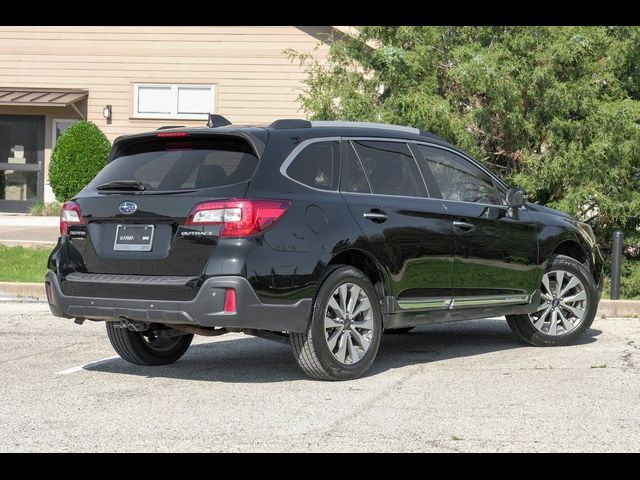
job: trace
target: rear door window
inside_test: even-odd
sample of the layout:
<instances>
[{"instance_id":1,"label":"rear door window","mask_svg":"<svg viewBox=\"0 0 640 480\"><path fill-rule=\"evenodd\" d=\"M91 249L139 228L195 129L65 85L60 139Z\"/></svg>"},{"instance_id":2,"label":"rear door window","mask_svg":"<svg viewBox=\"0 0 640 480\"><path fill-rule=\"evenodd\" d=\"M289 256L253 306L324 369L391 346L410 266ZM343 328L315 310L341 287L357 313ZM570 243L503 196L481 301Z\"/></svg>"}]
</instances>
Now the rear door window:
<instances>
[{"instance_id":1,"label":"rear door window","mask_svg":"<svg viewBox=\"0 0 640 480\"><path fill-rule=\"evenodd\" d=\"M287 168L286 172L289 177L303 184L313 188L324 190L336 190L338 186L340 151L340 145L338 141L323 141L312 143L304 148L295 158Z\"/></svg>"},{"instance_id":2,"label":"rear door window","mask_svg":"<svg viewBox=\"0 0 640 480\"><path fill-rule=\"evenodd\" d=\"M374 194L378 194L398 196L427 197L426 188L416 163L407 145L401 142L367 141L354 141L353 144L361 161Z\"/></svg>"},{"instance_id":3,"label":"rear door window","mask_svg":"<svg viewBox=\"0 0 640 480\"><path fill-rule=\"evenodd\" d=\"M242 139L152 139L126 147L93 179L87 188L94 188L114 181L141 181L147 191L160 191L191 190L225 186L248 181L257 167L258 160L249 144Z\"/></svg>"}]
</instances>

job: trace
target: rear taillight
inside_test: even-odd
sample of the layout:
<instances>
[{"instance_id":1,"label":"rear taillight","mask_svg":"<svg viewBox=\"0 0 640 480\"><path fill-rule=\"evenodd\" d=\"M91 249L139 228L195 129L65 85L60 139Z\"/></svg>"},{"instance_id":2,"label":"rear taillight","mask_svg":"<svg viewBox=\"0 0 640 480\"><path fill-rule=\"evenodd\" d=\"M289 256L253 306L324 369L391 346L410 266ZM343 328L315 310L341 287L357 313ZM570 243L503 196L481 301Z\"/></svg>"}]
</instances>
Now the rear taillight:
<instances>
[{"instance_id":1,"label":"rear taillight","mask_svg":"<svg viewBox=\"0 0 640 480\"><path fill-rule=\"evenodd\" d=\"M60 216L60 235L68 235L68 229L69 225L79 225L84 223L80 207L77 203L73 202L64 202Z\"/></svg>"},{"instance_id":2,"label":"rear taillight","mask_svg":"<svg viewBox=\"0 0 640 480\"><path fill-rule=\"evenodd\" d=\"M193 208L186 220L185 225L221 225L220 237L246 237L260 232L268 228L280 219L290 207L290 201L274 200L235 200L203 202Z\"/></svg>"}]
</instances>

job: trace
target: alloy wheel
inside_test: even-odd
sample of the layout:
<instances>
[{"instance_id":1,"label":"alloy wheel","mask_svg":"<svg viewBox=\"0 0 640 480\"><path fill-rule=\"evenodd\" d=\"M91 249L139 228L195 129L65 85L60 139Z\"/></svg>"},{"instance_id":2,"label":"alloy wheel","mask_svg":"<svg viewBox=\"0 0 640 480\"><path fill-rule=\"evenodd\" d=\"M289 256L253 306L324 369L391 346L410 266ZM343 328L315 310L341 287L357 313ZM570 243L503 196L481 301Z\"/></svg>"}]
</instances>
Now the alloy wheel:
<instances>
[{"instance_id":1,"label":"alloy wheel","mask_svg":"<svg viewBox=\"0 0 640 480\"><path fill-rule=\"evenodd\" d=\"M529 315L530 320L538 331L547 335L557 336L567 334L576 328L583 320L587 306L587 294L584 286L578 277L568 271L560 270L555 270L543 274L541 293L541 302L537 311Z\"/></svg>"},{"instance_id":2,"label":"alloy wheel","mask_svg":"<svg viewBox=\"0 0 640 480\"><path fill-rule=\"evenodd\" d=\"M325 338L330 351L337 360L344 364L353 364L359 361L369 349L374 332L375 324L370 300L364 290L356 284L350 283L344 283L336 288L329 298L324 317L324 326Z\"/></svg>"}]
</instances>

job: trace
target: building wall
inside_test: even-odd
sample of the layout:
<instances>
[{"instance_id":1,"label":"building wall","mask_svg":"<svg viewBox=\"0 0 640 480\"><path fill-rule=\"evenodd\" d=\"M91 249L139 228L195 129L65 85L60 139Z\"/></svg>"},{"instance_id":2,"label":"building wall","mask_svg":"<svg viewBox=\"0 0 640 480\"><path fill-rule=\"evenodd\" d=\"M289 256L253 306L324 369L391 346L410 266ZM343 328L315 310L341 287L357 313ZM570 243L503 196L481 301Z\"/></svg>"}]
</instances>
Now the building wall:
<instances>
[{"instance_id":1,"label":"building wall","mask_svg":"<svg viewBox=\"0 0 640 480\"><path fill-rule=\"evenodd\" d=\"M300 28L292 26L264 27L257 26L219 27L141 27L129 26L107 27L10 27L0 26L0 87L45 87L86 89L90 93L84 109L89 121L95 122L111 141L120 135L142 132L167 124L202 125L203 121L141 119L132 118L133 83L163 83L216 84L215 111L237 124L269 123L278 118L305 118L297 101L305 74L297 62L291 62L283 52L286 48L312 53L320 60L326 58L328 48L315 33L329 27L310 27ZM0 106L0 113L47 114L45 162L48 166L51 144L51 118L77 118L73 110L39 113L27 107L9 108ZM102 116L103 106L112 104L112 119L109 124Z\"/></svg>"}]
</instances>

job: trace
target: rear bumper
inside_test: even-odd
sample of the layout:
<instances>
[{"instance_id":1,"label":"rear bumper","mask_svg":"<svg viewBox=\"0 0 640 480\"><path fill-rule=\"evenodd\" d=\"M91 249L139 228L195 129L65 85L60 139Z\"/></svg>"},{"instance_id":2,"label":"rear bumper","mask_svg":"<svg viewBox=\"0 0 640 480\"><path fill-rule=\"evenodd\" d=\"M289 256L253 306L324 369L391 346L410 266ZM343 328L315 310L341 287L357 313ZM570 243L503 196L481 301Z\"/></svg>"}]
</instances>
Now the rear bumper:
<instances>
[{"instance_id":1,"label":"rear bumper","mask_svg":"<svg viewBox=\"0 0 640 480\"><path fill-rule=\"evenodd\" d=\"M50 309L53 315L66 318L82 318L94 320L117 320L123 318L146 322L174 324L186 324L207 327L229 327L278 331L305 332L311 309L311 299L302 299L292 304L264 304L259 300L250 284L245 278L237 276L212 277L205 281L195 298L189 301L147 300L72 296L64 295L56 274L51 270L46 274L47 294ZM225 291L228 287L235 289L237 309L235 313L224 312Z\"/></svg>"}]
</instances>

